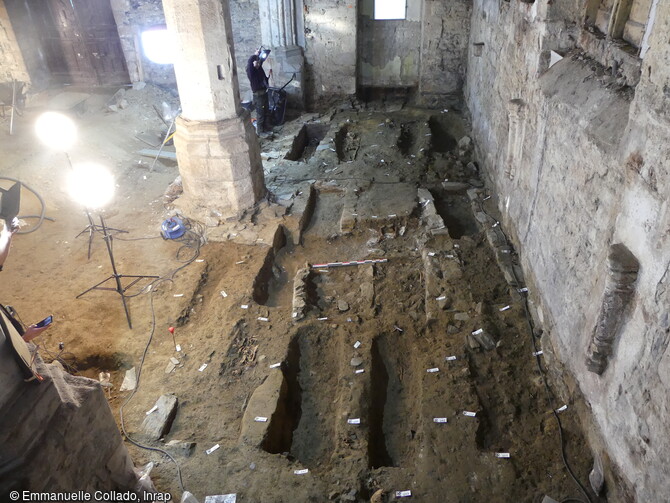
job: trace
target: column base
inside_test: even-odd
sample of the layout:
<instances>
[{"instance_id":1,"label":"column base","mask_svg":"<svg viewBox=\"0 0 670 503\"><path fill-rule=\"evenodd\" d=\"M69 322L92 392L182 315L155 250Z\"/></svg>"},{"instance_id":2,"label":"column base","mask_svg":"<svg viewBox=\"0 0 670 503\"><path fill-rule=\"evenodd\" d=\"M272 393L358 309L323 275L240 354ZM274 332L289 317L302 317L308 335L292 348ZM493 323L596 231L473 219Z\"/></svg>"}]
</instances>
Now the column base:
<instances>
[{"instance_id":1,"label":"column base","mask_svg":"<svg viewBox=\"0 0 670 503\"><path fill-rule=\"evenodd\" d=\"M259 144L248 113L243 113L240 117L218 121L195 121L180 117L176 121L176 133L174 139L184 194L174 203L185 215L212 226L224 219L237 216L263 198L266 192Z\"/></svg>"}]
</instances>

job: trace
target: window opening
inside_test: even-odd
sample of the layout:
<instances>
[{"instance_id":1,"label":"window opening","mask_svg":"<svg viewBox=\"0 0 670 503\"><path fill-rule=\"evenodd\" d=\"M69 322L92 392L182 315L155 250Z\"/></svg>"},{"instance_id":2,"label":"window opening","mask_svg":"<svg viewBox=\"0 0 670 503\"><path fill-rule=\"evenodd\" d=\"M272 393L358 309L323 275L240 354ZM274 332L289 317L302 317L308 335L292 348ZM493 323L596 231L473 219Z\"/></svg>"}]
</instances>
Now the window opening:
<instances>
[{"instance_id":1,"label":"window opening","mask_svg":"<svg viewBox=\"0 0 670 503\"><path fill-rule=\"evenodd\" d=\"M406 19L406 14L407 0L374 0L374 20L402 20Z\"/></svg>"}]
</instances>

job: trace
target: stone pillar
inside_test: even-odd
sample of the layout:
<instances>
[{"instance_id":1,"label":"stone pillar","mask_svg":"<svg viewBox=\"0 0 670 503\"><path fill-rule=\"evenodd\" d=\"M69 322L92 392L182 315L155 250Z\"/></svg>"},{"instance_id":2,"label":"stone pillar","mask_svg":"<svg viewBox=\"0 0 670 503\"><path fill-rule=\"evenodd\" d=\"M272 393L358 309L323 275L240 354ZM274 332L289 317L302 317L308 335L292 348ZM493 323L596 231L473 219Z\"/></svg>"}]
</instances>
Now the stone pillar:
<instances>
[{"instance_id":1,"label":"stone pillar","mask_svg":"<svg viewBox=\"0 0 670 503\"><path fill-rule=\"evenodd\" d=\"M505 161L505 173L510 179L514 179L517 165L521 162L523 147L525 136L526 110L524 101L520 99L513 99L508 104L508 138L507 151Z\"/></svg>"},{"instance_id":2,"label":"stone pillar","mask_svg":"<svg viewBox=\"0 0 670 503\"><path fill-rule=\"evenodd\" d=\"M272 48L271 60L269 62L273 71L273 86L280 87L287 83L295 73L295 78L285 89L288 95L289 105L293 108L304 108L304 58L303 49L299 45L298 28L302 26L302 0L258 0L263 44ZM267 63L263 66L269 68Z\"/></svg>"},{"instance_id":3,"label":"stone pillar","mask_svg":"<svg viewBox=\"0 0 670 503\"><path fill-rule=\"evenodd\" d=\"M634 255L622 244L615 244L610 247L610 252L608 256L608 272L602 304L598 319L594 329L586 360L586 366L588 370L599 375L605 371L617 340L621 327L625 321L627 308L633 297L640 264Z\"/></svg>"},{"instance_id":4,"label":"stone pillar","mask_svg":"<svg viewBox=\"0 0 670 503\"><path fill-rule=\"evenodd\" d=\"M240 106L237 70L234 58L229 6L228 0L163 0L166 23L175 38L175 71L183 114L176 121L177 131L174 139L184 192L179 204L184 212L207 223L213 223L219 219L235 215L252 206L266 194L259 145L248 115Z\"/></svg>"}]
</instances>

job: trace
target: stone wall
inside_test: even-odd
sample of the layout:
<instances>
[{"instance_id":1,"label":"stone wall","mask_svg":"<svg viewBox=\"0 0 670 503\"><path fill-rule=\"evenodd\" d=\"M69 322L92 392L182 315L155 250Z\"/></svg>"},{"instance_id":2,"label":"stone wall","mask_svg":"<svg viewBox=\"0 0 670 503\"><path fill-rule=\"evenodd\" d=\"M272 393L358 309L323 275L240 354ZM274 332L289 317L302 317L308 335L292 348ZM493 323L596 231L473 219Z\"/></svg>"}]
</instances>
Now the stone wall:
<instances>
[{"instance_id":1,"label":"stone wall","mask_svg":"<svg viewBox=\"0 0 670 503\"><path fill-rule=\"evenodd\" d=\"M57 491L134 490L137 481L131 460L122 439L100 384L89 379L69 375L53 364L47 366L37 357L38 370L45 380L41 383L24 382L18 366L9 352L4 336L0 330L0 411L0 446L0 494L7 496L10 490Z\"/></svg>"},{"instance_id":2,"label":"stone wall","mask_svg":"<svg viewBox=\"0 0 670 503\"><path fill-rule=\"evenodd\" d=\"M421 59L419 80L420 84L419 88L420 98L425 104L435 106L447 106L454 103L461 103L466 71L472 0L424 0L422 14L421 43Z\"/></svg>"},{"instance_id":3,"label":"stone wall","mask_svg":"<svg viewBox=\"0 0 670 503\"><path fill-rule=\"evenodd\" d=\"M353 0L304 0L305 59L306 63L305 76L305 93L307 108L313 108L318 102L320 106L356 92L357 2Z\"/></svg>"},{"instance_id":4,"label":"stone wall","mask_svg":"<svg viewBox=\"0 0 670 503\"><path fill-rule=\"evenodd\" d=\"M131 82L147 82L176 92L176 79L173 64L157 64L152 62L145 57L141 46L141 34L144 30L154 28L165 28L165 19L161 0L110 0L126 61Z\"/></svg>"},{"instance_id":5,"label":"stone wall","mask_svg":"<svg viewBox=\"0 0 670 503\"><path fill-rule=\"evenodd\" d=\"M374 0L365 0L360 3L358 54L359 77L358 86L389 87L417 87L419 78L420 46L416 43L421 37L421 8L422 0L409 0L406 20L374 20Z\"/></svg>"},{"instance_id":6,"label":"stone wall","mask_svg":"<svg viewBox=\"0 0 670 503\"><path fill-rule=\"evenodd\" d=\"M0 3L0 83L16 80L24 82L29 82L29 77L19 47L15 34L15 30L10 21L8 13L5 7L4 3Z\"/></svg>"},{"instance_id":7,"label":"stone wall","mask_svg":"<svg viewBox=\"0 0 670 503\"><path fill-rule=\"evenodd\" d=\"M670 32L670 3L660 2L645 59L607 67L601 65L603 53L611 55L607 40L599 42L605 52L589 53L582 21L586 2L502 1L475 0L472 15L466 94L480 163L498 193L502 221L521 255L538 324L544 329L543 348L555 367L563 367L573 378L586 401L588 413L583 414L594 453L606 460L609 501L656 501L670 490L666 469L670 458L670 438L667 420L670 403L669 301L670 221L666 193L669 185L670 131L670 81L668 36ZM609 308L614 271L610 253L623 248L640 265L630 298L620 312ZM610 327L605 369L601 374L589 370L601 330L597 326Z\"/></svg>"},{"instance_id":8,"label":"stone wall","mask_svg":"<svg viewBox=\"0 0 670 503\"><path fill-rule=\"evenodd\" d=\"M235 58L237 66L241 100L244 101L252 101L250 84L246 75L246 66L248 58L253 54L264 41L261 38L261 32L258 0L230 0L230 8L235 51ZM265 66L269 69L273 62L269 61Z\"/></svg>"}]
</instances>

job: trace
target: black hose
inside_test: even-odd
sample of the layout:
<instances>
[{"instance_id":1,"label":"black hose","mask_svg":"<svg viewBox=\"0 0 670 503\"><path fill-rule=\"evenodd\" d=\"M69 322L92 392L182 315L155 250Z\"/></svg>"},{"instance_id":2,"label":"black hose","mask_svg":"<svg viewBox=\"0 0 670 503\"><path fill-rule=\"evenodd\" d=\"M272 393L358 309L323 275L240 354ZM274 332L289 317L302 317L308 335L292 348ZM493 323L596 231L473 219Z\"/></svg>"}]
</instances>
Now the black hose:
<instances>
[{"instance_id":1,"label":"black hose","mask_svg":"<svg viewBox=\"0 0 670 503\"><path fill-rule=\"evenodd\" d=\"M33 189L24 183L17 179L9 177L0 177L0 180L5 180L20 183L23 188L34 194L39 201L41 205L41 211L40 215L36 216L31 215L29 216L18 216L18 218L39 218L39 222L35 226L28 230L24 231L17 231L16 234L28 234L34 232L39 229L42 224L45 217L46 208L45 203L42 197Z\"/></svg>"}]
</instances>

